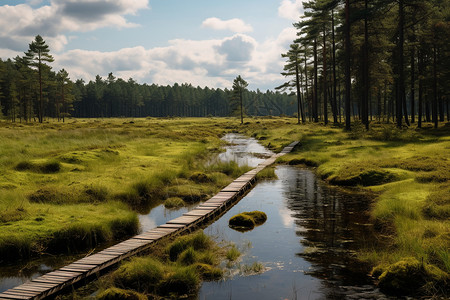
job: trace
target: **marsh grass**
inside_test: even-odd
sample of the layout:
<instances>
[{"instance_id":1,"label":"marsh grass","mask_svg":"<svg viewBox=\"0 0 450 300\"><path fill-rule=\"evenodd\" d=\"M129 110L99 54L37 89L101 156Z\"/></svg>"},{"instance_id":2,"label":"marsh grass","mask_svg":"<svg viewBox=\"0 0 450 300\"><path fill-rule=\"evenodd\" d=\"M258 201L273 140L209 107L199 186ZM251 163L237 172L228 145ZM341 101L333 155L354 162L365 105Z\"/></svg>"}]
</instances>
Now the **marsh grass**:
<instances>
[{"instance_id":1,"label":"marsh grass","mask_svg":"<svg viewBox=\"0 0 450 300\"><path fill-rule=\"evenodd\" d=\"M144 294L149 297L153 297L157 298L161 297L178 298L184 295L192 295L198 290L201 280L217 280L223 277L223 272L218 266L220 261L219 257L222 252L215 242L201 231L189 235L178 237L167 245L165 249L154 249L153 253L160 253L156 256L151 256L135 257L124 263L111 275L113 281L102 288L106 290L116 288L123 290L131 290ZM164 244L156 247L164 247Z\"/></svg>"},{"instance_id":2,"label":"marsh grass","mask_svg":"<svg viewBox=\"0 0 450 300\"><path fill-rule=\"evenodd\" d=\"M424 124L424 129L397 129L393 125L373 123L369 132L357 124L347 133L338 126L325 127L315 124L297 125L295 118L267 118L250 118L242 127L236 119L221 118L201 119L134 119L132 123L124 119L92 120L72 120L64 124L52 123L12 126L6 122L0 122L0 248L13 245L8 251L22 254L42 252L55 232L61 231L72 223L82 222L93 227L91 232L111 226L113 220L125 215L137 218L127 207L111 200L118 199L127 203L143 203L151 207L167 198L181 196L199 198L213 193L247 170L232 164L209 165L204 161L208 154L221 148L220 136L232 131L255 137L265 146L278 151L296 139L302 142L291 153L277 160L282 163L299 164L314 168L319 176L330 183L353 185L374 192L377 196L371 209L371 214L378 229L389 236L389 243L381 248L367 249L358 254L360 258L370 261L374 265L390 265L408 256L437 267L448 273L449 257L448 182L450 178L450 139L447 125L435 130ZM57 201L31 201L29 195L35 194L39 190L49 190L55 193ZM60 163L60 169L55 173L42 172L39 166L51 161ZM112 232L106 234L96 233L90 240L114 236ZM21 162L25 162L20 171L15 168ZM88 191L90 187L98 188L98 191Z\"/></svg>"},{"instance_id":3,"label":"marsh grass","mask_svg":"<svg viewBox=\"0 0 450 300\"><path fill-rule=\"evenodd\" d=\"M51 240L56 236L65 242L83 245L92 245L118 235L108 231L112 229L120 233L131 232L123 229L123 215L134 215L132 223L136 223L136 215L129 210L147 211L168 197L177 197L193 202L203 199L229 183L235 175L245 172L245 169L234 166L216 166L213 171L205 171L203 162L210 151L217 151L221 144L219 137L224 133L223 126L212 126L218 124L228 124L230 120L176 119L172 120L136 119L131 123L122 119L98 120L77 119L64 123L24 124L12 127L6 122L0 122L0 208L5 208L0 211L0 248L16 243L18 249L28 249L19 251L19 255L46 252ZM106 218L98 218L94 213L85 214L85 205L94 204L90 209L100 214L109 208L116 206L115 199L125 203L130 207L122 206L121 212ZM68 215L42 213L42 211L54 211L55 204ZM70 226L65 223L65 219L74 220ZM79 225L77 220L83 220L85 227ZM74 245L60 247L73 249ZM15 230L20 225L21 231ZM187 180L180 185L182 179Z\"/></svg>"},{"instance_id":4,"label":"marsh grass","mask_svg":"<svg viewBox=\"0 0 450 300\"><path fill-rule=\"evenodd\" d=\"M277 175L275 173L275 167L266 167L266 168L259 172L256 176L257 180L270 180L277 179Z\"/></svg>"},{"instance_id":5,"label":"marsh grass","mask_svg":"<svg viewBox=\"0 0 450 300\"><path fill-rule=\"evenodd\" d=\"M449 249L448 236L450 235L449 210L450 204L448 183L450 179L450 172L448 167L450 160L450 143L449 132L443 127L435 131L424 129L397 129L392 125L374 124L369 131L356 124L348 134L339 128L327 128L311 125L302 126L302 138L300 147L277 161L294 165L300 164L315 168L318 175L330 183L338 185L354 186L375 192L376 198L371 209L371 214L377 229L384 235L383 247L378 248L362 249L358 256L374 265L391 265L407 257L411 257L449 273L448 265ZM273 137L269 129L265 131L265 142L270 142Z\"/></svg>"}]
</instances>

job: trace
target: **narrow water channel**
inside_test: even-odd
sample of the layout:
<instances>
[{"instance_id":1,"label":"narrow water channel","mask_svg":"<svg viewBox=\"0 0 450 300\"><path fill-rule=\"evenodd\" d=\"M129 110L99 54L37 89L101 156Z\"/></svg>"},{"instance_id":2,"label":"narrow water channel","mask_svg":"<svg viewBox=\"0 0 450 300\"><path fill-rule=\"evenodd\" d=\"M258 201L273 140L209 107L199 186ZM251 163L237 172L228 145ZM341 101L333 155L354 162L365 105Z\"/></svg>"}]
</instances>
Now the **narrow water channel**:
<instances>
[{"instance_id":1,"label":"narrow water channel","mask_svg":"<svg viewBox=\"0 0 450 300\"><path fill-rule=\"evenodd\" d=\"M198 299L344 299L348 297L356 299L364 298L379 299L385 297L375 289L367 275L369 268L355 259L354 250L374 241L370 224L367 224L366 210L368 206L368 200L361 196L344 193L337 189L329 187L318 180L312 171L290 166L277 166L276 173L279 179L258 183L254 189L227 213L204 231L219 240L234 242L243 253L240 269L244 266L250 266L256 262L264 266L265 271L261 274L247 275L240 272L236 275L221 282L204 282L200 291ZM238 212L258 210L265 212L268 217L266 223L248 232L238 232L228 227L228 220Z\"/></svg>"}]
</instances>

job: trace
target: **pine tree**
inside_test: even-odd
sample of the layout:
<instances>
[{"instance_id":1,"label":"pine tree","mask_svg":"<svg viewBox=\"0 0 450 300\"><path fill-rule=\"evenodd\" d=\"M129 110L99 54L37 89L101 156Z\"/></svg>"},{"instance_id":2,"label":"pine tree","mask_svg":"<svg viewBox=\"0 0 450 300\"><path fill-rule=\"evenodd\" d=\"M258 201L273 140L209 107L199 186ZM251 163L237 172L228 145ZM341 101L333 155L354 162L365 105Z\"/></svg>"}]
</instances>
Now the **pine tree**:
<instances>
[{"instance_id":1,"label":"pine tree","mask_svg":"<svg viewBox=\"0 0 450 300\"><path fill-rule=\"evenodd\" d=\"M54 61L53 57L49 53L50 51L43 38L38 34L29 46L28 52L25 52L25 58L29 66L33 68L38 71L39 87L39 101L38 118L40 123L44 122L43 121L44 113L43 85L43 74L45 67L45 62L50 63Z\"/></svg>"},{"instance_id":2,"label":"pine tree","mask_svg":"<svg viewBox=\"0 0 450 300\"><path fill-rule=\"evenodd\" d=\"M280 90L284 90L288 89L295 88L297 97L297 114L298 124L300 124L300 116L303 123L305 122L304 116L302 100L301 95L301 87L300 80L302 57L302 52L299 44L295 43L290 45L290 50L286 53L281 56L288 59L284 68L285 72L281 73L284 76L294 76L294 79L291 80L276 88L276 89Z\"/></svg>"},{"instance_id":3,"label":"pine tree","mask_svg":"<svg viewBox=\"0 0 450 300\"><path fill-rule=\"evenodd\" d=\"M239 75L234 79L232 88L233 94L233 99L235 99L239 101L240 114L241 124L243 124L243 93L246 89L248 85L248 83Z\"/></svg>"}]
</instances>

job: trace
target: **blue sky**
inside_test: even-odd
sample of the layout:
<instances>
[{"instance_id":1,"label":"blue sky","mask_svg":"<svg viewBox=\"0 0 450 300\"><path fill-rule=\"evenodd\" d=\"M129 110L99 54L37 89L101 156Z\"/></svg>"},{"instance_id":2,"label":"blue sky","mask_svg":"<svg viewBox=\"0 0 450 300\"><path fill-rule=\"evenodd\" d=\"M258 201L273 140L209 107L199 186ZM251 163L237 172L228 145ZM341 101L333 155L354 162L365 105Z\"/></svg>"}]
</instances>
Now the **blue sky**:
<instances>
[{"instance_id":1,"label":"blue sky","mask_svg":"<svg viewBox=\"0 0 450 300\"><path fill-rule=\"evenodd\" d=\"M55 61L51 66L57 70L64 68L68 71L72 80L82 78L87 81L92 79L98 74L104 78L110 72L126 80L131 77L141 83L172 84L176 82L216 88L229 88L233 79L239 74L250 83L249 88L262 90L271 89L283 82L281 53L286 52L295 35L292 23L298 21L302 12L301 0L229 0L225 1L211 0L34 0L20 1L2 0L0 4L0 57L4 59L22 55L36 34L40 34L50 46Z\"/></svg>"}]
</instances>

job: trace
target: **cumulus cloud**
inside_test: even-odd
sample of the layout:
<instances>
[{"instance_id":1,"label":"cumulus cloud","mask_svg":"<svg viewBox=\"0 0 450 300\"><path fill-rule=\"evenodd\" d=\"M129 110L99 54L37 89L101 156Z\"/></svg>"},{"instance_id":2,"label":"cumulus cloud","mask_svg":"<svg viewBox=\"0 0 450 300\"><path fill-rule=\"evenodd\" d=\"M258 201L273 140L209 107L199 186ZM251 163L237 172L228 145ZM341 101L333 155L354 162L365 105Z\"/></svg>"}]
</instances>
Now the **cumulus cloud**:
<instances>
[{"instance_id":1,"label":"cumulus cloud","mask_svg":"<svg viewBox=\"0 0 450 300\"><path fill-rule=\"evenodd\" d=\"M22 45L26 45L32 40L36 34L42 34L50 43L55 45L54 51L61 50L63 46L67 43L67 39L63 35L68 32L84 32L106 27L115 27L120 28L137 26L137 24L130 23L125 19L125 15L135 14L141 9L148 8L148 0L134 0L132 1L124 0L52 0L50 5L45 5L38 8L34 8L27 4L21 4L13 6L5 5L0 7L0 27L2 30L0 33L0 38L10 38L20 42L27 41ZM9 43L3 44L3 42L0 47L14 50L18 47Z\"/></svg>"},{"instance_id":2,"label":"cumulus cloud","mask_svg":"<svg viewBox=\"0 0 450 300\"><path fill-rule=\"evenodd\" d=\"M232 37L225 39L217 49L219 53L225 55L229 62L246 62L250 60L254 49L256 44L255 40L247 36L241 35L236 35Z\"/></svg>"},{"instance_id":3,"label":"cumulus cloud","mask_svg":"<svg viewBox=\"0 0 450 300\"><path fill-rule=\"evenodd\" d=\"M194 85L224 88L230 88L234 78L240 74L253 86L272 88L282 81L284 77L280 75L284 62L279 53L285 52L289 45L296 36L295 29L285 28L277 37L258 42L251 37L244 34L237 34L221 39L199 40L178 39L169 41L169 46L146 49L141 47L124 48L116 51L106 52L82 50L72 50L63 54L55 55L54 69L66 68L73 79L82 78L87 81L94 80L97 74L105 78L109 72L113 72L116 77L120 77L126 80L131 77L139 82L154 83L164 85L178 83L190 83Z\"/></svg>"},{"instance_id":4,"label":"cumulus cloud","mask_svg":"<svg viewBox=\"0 0 450 300\"><path fill-rule=\"evenodd\" d=\"M237 33L251 32L253 29L251 25L245 23L243 20L235 18L228 20L222 20L218 18L213 17L207 19L202 23L202 27L206 28L210 28L216 30L228 30Z\"/></svg>"},{"instance_id":5,"label":"cumulus cloud","mask_svg":"<svg viewBox=\"0 0 450 300\"><path fill-rule=\"evenodd\" d=\"M303 13L303 7L302 0L283 0L280 5L278 9L278 15L283 18L295 21L298 21L300 17Z\"/></svg>"}]
</instances>

